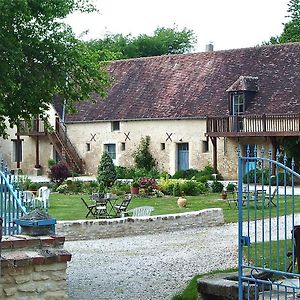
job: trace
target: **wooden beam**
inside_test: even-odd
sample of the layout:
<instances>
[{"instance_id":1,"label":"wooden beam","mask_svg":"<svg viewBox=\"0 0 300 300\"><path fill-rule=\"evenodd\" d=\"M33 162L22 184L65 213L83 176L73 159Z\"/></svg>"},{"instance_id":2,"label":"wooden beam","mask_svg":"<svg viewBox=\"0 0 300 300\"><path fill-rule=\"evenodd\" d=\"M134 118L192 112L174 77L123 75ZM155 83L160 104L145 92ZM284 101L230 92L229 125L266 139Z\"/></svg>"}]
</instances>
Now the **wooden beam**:
<instances>
[{"instance_id":1,"label":"wooden beam","mask_svg":"<svg viewBox=\"0 0 300 300\"><path fill-rule=\"evenodd\" d=\"M40 161L39 156L39 137L37 134L36 139L36 157L35 168L39 168L41 167L39 163L39 159ZM38 130L39 126L39 119L37 116L36 121L36 127Z\"/></svg>"},{"instance_id":2,"label":"wooden beam","mask_svg":"<svg viewBox=\"0 0 300 300\"><path fill-rule=\"evenodd\" d=\"M211 141L213 145L213 168L215 173L217 173L218 168L217 155L217 138L215 137L210 137Z\"/></svg>"}]
</instances>

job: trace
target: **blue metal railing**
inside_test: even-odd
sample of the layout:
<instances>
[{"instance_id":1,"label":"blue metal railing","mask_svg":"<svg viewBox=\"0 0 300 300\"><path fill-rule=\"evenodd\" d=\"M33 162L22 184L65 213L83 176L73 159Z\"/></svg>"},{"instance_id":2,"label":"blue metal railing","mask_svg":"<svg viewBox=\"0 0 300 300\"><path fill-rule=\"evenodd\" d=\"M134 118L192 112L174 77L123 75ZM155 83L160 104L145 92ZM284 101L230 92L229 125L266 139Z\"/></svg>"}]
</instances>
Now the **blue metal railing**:
<instances>
[{"instance_id":1,"label":"blue metal railing","mask_svg":"<svg viewBox=\"0 0 300 300\"><path fill-rule=\"evenodd\" d=\"M19 190L16 183L15 176L11 175L8 169L7 164L5 167L2 160L0 167L0 216L3 220L3 235L11 235L19 233L19 227L13 223L13 220L20 218L23 214L27 214L26 206L24 206L20 191Z\"/></svg>"},{"instance_id":2,"label":"blue metal railing","mask_svg":"<svg viewBox=\"0 0 300 300\"><path fill-rule=\"evenodd\" d=\"M287 165L287 156L280 156L279 151L276 155L276 160L272 160L272 154L270 150L266 158L264 148L260 150L261 157L257 157L257 147L252 158L249 150L244 157L239 155L238 164L238 202L239 224L239 300L246 299L295 299L300 291L299 283L300 275L295 269L295 265L297 254L297 241L294 234L296 227L295 202L300 200L300 196L295 196L295 178L300 179L300 175L294 171L294 161L292 160L290 169ZM250 162L256 167L250 171L245 168Z\"/></svg>"}]
</instances>

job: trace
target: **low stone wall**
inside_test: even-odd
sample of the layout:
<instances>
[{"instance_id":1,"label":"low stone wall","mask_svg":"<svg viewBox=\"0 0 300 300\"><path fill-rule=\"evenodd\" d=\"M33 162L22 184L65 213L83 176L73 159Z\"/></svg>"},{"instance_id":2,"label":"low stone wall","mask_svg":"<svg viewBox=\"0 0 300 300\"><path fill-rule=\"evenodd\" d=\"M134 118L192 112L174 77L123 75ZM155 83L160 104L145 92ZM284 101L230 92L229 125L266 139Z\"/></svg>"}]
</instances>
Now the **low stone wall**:
<instances>
[{"instance_id":1,"label":"low stone wall","mask_svg":"<svg viewBox=\"0 0 300 300\"><path fill-rule=\"evenodd\" d=\"M77 240L96 239L134 235L145 234L153 234L161 232L167 232L191 228L200 227L215 226L224 224L223 210L220 208L213 208L199 211L184 213L165 215L161 215L146 217L138 217L134 218L130 217L114 219L83 220L73 221L58 221L56 229L58 234L64 236L69 240Z\"/></svg>"},{"instance_id":2,"label":"low stone wall","mask_svg":"<svg viewBox=\"0 0 300 300\"><path fill-rule=\"evenodd\" d=\"M1 249L0 264L1 262L0 277L0 299L50 299L55 300L68 299L66 275L67 261L71 261L71 254L62 249L65 240L64 237L52 236L54 237L39 237L15 236L13 237L4 237L0 245Z\"/></svg>"}]
</instances>

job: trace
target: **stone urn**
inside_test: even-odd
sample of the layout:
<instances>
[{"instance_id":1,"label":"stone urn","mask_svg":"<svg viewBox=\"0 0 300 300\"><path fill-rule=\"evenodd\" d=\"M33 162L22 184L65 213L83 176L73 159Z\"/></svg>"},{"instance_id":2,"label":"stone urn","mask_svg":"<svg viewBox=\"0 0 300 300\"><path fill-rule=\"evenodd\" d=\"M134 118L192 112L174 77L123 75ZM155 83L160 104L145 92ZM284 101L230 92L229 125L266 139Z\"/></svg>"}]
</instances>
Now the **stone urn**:
<instances>
[{"instance_id":1,"label":"stone urn","mask_svg":"<svg viewBox=\"0 0 300 300\"><path fill-rule=\"evenodd\" d=\"M187 199L183 197L179 197L177 201L177 203L180 209L181 208L185 208L187 204Z\"/></svg>"}]
</instances>

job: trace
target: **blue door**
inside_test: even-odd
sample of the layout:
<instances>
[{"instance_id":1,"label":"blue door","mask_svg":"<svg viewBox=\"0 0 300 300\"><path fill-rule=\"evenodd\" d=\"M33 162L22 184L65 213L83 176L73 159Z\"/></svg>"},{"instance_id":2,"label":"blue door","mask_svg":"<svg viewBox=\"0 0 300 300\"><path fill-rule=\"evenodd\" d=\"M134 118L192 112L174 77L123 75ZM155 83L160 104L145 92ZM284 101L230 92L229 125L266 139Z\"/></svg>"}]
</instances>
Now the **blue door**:
<instances>
[{"instance_id":1,"label":"blue door","mask_svg":"<svg viewBox=\"0 0 300 300\"><path fill-rule=\"evenodd\" d=\"M178 154L178 162L177 169L180 170L185 170L189 169L189 144L187 143L179 143L181 144L177 144Z\"/></svg>"}]
</instances>

